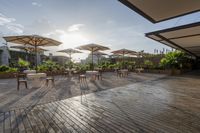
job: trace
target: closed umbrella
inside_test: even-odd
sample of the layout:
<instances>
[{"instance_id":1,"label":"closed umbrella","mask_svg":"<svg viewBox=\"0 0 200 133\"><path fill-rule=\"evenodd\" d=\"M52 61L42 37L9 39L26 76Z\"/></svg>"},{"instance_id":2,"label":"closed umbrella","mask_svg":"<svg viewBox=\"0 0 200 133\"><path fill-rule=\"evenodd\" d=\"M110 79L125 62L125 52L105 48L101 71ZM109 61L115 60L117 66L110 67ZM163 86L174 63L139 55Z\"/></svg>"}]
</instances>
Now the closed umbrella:
<instances>
[{"instance_id":1,"label":"closed umbrella","mask_svg":"<svg viewBox=\"0 0 200 133\"><path fill-rule=\"evenodd\" d=\"M53 39L44 37L37 35L21 35L19 36L10 36L2 37L8 42L19 44L26 45L30 45L34 47L35 55L36 57L37 55L37 47L41 46L45 47L43 46L57 46L61 44L62 43ZM34 59L36 60L35 65L36 63L36 71L37 69L37 57Z\"/></svg>"},{"instance_id":2,"label":"closed umbrella","mask_svg":"<svg viewBox=\"0 0 200 133\"><path fill-rule=\"evenodd\" d=\"M91 51L92 57L92 71L94 67L93 66L93 53L96 51L100 51L109 50L109 48L108 47L96 44L95 44L91 43L93 44L88 44L77 47L77 49L84 50L86 50Z\"/></svg>"}]
</instances>

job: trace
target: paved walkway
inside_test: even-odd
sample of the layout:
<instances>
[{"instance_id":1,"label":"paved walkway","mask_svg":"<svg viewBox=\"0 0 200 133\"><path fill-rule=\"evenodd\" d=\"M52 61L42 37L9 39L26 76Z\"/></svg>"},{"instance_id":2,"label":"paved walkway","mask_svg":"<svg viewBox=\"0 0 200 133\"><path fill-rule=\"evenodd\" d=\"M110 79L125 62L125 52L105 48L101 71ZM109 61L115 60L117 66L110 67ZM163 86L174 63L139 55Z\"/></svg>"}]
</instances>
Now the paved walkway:
<instances>
[{"instance_id":1,"label":"paved walkway","mask_svg":"<svg viewBox=\"0 0 200 133\"><path fill-rule=\"evenodd\" d=\"M11 110L0 114L0 132L9 132L13 131L28 132L83 132L87 133L92 132L94 133L99 132L105 132L103 133L114 132L120 133L127 132L150 132L189 133L187 132L196 133L200 133L200 93L199 88L200 84L198 76L187 76L189 75L181 77L154 76L154 78L141 82L130 84L107 90L71 98L64 100L33 106L28 107L30 108L20 108Z\"/></svg>"}]
</instances>

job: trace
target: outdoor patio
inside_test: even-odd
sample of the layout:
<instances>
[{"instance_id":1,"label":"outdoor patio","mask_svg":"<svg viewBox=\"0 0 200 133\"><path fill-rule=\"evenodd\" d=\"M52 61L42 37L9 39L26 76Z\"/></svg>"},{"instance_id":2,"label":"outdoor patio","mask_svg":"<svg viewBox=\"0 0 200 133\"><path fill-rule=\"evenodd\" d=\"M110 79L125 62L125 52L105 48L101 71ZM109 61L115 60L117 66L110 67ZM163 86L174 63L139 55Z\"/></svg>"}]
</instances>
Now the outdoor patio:
<instances>
[{"instance_id":1,"label":"outdoor patio","mask_svg":"<svg viewBox=\"0 0 200 133\"><path fill-rule=\"evenodd\" d=\"M70 78L56 77L56 86L55 88L51 86L47 87L43 86L39 89L29 88L27 91L24 87L18 91L16 89L15 79L4 80L0 80L1 86L1 111L6 111L1 113L0 118L0 132L12 131L29 132L101 132L182 132L200 132L200 110L199 73L195 72L191 74L183 75L179 77L154 74L138 74L132 73L126 78L118 78L112 73L105 73L102 81L96 81L92 82L88 80L88 87L90 94L84 95L81 99L80 92L80 86L76 77Z\"/></svg>"}]
</instances>

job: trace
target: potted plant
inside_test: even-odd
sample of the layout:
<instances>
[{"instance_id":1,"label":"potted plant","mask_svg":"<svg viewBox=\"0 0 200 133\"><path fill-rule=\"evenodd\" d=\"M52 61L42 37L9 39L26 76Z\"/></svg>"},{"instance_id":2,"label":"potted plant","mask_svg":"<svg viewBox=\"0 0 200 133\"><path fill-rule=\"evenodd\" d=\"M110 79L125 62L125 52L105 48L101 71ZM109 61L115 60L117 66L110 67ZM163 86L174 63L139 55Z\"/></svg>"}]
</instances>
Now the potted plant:
<instances>
[{"instance_id":1,"label":"potted plant","mask_svg":"<svg viewBox=\"0 0 200 133\"><path fill-rule=\"evenodd\" d=\"M28 69L28 68L30 64L29 62L24 60L20 58L19 59L18 61L19 71L22 72L27 69Z\"/></svg>"}]
</instances>

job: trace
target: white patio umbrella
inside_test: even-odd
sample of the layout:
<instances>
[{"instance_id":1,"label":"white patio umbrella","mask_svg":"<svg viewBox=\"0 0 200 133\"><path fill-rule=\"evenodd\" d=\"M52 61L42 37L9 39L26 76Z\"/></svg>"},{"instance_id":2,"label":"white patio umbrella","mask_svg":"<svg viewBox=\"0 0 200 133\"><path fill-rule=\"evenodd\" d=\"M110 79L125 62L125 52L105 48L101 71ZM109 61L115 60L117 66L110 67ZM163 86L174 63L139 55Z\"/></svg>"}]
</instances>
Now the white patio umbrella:
<instances>
[{"instance_id":1,"label":"white patio umbrella","mask_svg":"<svg viewBox=\"0 0 200 133\"><path fill-rule=\"evenodd\" d=\"M93 69L93 53L96 51L100 51L109 50L109 48L108 47L96 44L95 44L91 43L93 44L88 44L77 47L77 49L84 50L86 50L91 51L92 57L92 71Z\"/></svg>"},{"instance_id":2,"label":"white patio umbrella","mask_svg":"<svg viewBox=\"0 0 200 133\"><path fill-rule=\"evenodd\" d=\"M70 48L68 49L66 49L58 51L56 52L60 52L68 54L70 58L70 62L71 60L71 55L77 53L81 53L83 52Z\"/></svg>"},{"instance_id":3,"label":"white patio umbrella","mask_svg":"<svg viewBox=\"0 0 200 133\"><path fill-rule=\"evenodd\" d=\"M10 48L23 50L24 51L26 52L26 60L28 60L27 53L30 52L34 52L35 50L35 48L34 47L30 45L25 45L27 46L23 45L13 45L15 46L10 46ZM38 47L37 48L37 52L39 52L48 51L48 50Z\"/></svg>"},{"instance_id":4,"label":"white patio umbrella","mask_svg":"<svg viewBox=\"0 0 200 133\"><path fill-rule=\"evenodd\" d=\"M116 55L122 55L123 59L123 66L124 64L124 56L128 54L129 55L137 55L137 52L132 50L124 49L119 49L121 50L112 51L111 53L115 54Z\"/></svg>"},{"instance_id":5,"label":"white patio umbrella","mask_svg":"<svg viewBox=\"0 0 200 133\"><path fill-rule=\"evenodd\" d=\"M18 49L23 50L27 52L34 52L35 50L35 48L34 47L30 45L25 45L27 46L23 45L16 45L14 46L10 46L10 48ZM37 47L36 51L38 52L47 51L48 51L48 50L38 47Z\"/></svg>"},{"instance_id":6,"label":"white patio umbrella","mask_svg":"<svg viewBox=\"0 0 200 133\"><path fill-rule=\"evenodd\" d=\"M19 36L10 36L2 37L8 42L19 44L26 45L30 45L34 47L35 55L36 57L37 55L37 47L41 46L45 47L43 46L57 46L61 44L62 43L53 39L44 37L37 35L21 35ZM35 58L36 62L35 61L36 68L36 72L37 70L37 57Z\"/></svg>"}]
</instances>

